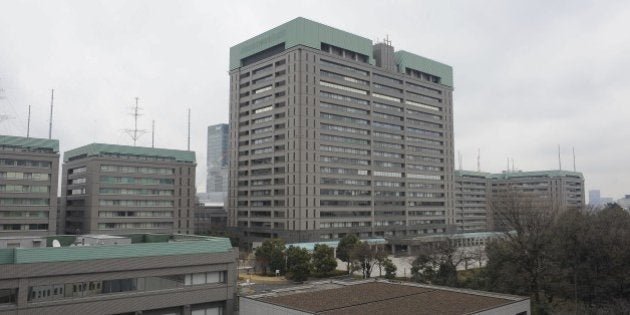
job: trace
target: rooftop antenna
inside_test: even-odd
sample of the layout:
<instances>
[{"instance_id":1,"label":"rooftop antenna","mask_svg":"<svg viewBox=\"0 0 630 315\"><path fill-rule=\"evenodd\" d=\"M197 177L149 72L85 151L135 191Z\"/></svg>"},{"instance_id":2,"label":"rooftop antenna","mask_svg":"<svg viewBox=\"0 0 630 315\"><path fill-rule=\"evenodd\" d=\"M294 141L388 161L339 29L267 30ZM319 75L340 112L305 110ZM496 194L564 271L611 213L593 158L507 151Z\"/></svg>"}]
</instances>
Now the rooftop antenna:
<instances>
[{"instance_id":1,"label":"rooftop antenna","mask_svg":"<svg viewBox=\"0 0 630 315\"><path fill-rule=\"evenodd\" d=\"M573 163L573 171L576 172L576 166L575 151L574 147L572 147Z\"/></svg>"},{"instance_id":2,"label":"rooftop antenna","mask_svg":"<svg viewBox=\"0 0 630 315\"><path fill-rule=\"evenodd\" d=\"M30 128L31 112L31 105L29 105L28 110L27 128L27 133L26 137L29 138L30 136Z\"/></svg>"},{"instance_id":3,"label":"rooftop antenna","mask_svg":"<svg viewBox=\"0 0 630 315\"><path fill-rule=\"evenodd\" d=\"M515 167L514 158L511 158L512 166L512 172L515 172Z\"/></svg>"},{"instance_id":4,"label":"rooftop antenna","mask_svg":"<svg viewBox=\"0 0 630 315\"><path fill-rule=\"evenodd\" d=\"M461 172L462 168L462 156L461 151L456 152L458 153L458 159L459 169Z\"/></svg>"},{"instance_id":5,"label":"rooftop antenna","mask_svg":"<svg viewBox=\"0 0 630 315\"><path fill-rule=\"evenodd\" d=\"M134 117L134 129L126 129L125 132L131 137L133 141L133 145L136 146L137 140L147 131L143 130L139 130L138 127L138 119L141 115L139 112L141 108L138 107L139 98L135 96L135 108L134 106L133 111L130 115Z\"/></svg>"},{"instance_id":6,"label":"rooftop antenna","mask_svg":"<svg viewBox=\"0 0 630 315\"><path fill-rule=\"evenodd\" d=\"M481 171L480 164L480 149L478 149L477 162L477 171L479 172Z\"/></svg>"},{"instance_id":7,"label":"rooftop antenna","mask_svg":"<svg viewBox=\"0 0 630 315\"><path fill-rule=\"evenodd\" d=\"M511 172L510 171L510 159L509 157L505 158L507 159L507 173Z\"/></svg>"},{"instance_id":8,"label":"rooftop antenna","mask_svg":"<svg viewBox=\"0 0 630 315\"><path fill-rule=\"evenodd\" d=\"M155 133L155 120L152 120L152 148L154 148L154 143L155 137L154 139Z\"/></svg>"},{"instance_id":9,"label":"rooftop antenna","mask_svg":"<svg viewBox=\"0 0 630 315\"><path fill-rule=\"evenodd\" d=\"M558 145L558 156L559 170L562 170L561 156L560 145Z\"/></svg>"},{"instance_id":10,"label":"rooftop antenna","mask_svg":"<svg viewBox=\"0 0 630 315\"><path fill-rule=\"evenodd\" d=\"M386 45L391 46L391 40L389 40L389 36L387 33L386 36L384 40L384 42Z\"/></svg>"},{"instance_id":11,"label":"rooftop antenna","mask_svg":"<svg viewBox=\"0 0 630 315\"><path fill-rule=\"evenodd\" d=\"M54 95L54 89L52 89L51 92L50 111L49 127L49 131L48 138L51 139L52 131L53 117L53 113Z\"/></svg>"},{"instance_id":12,"label":"rooftop antenna","mask_svg":"<svg viewBox=\"0 0 630 315\"><path fill-rule=\"evenodd\" d=\"M188 109L188 128L187 145L187 150L190 151L190 128L191 122L190 124L191 111L189 107Z\"/></svg>"}]
</instances>

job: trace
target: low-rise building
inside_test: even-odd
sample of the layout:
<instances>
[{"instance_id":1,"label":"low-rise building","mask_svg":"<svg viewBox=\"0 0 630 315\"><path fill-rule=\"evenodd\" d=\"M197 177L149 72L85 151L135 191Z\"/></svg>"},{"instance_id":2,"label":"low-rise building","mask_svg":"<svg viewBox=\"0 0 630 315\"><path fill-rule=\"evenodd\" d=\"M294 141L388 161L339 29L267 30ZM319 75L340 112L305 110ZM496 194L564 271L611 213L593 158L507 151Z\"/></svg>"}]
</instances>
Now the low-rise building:
<instances>
[{"instance_id":1,"label":"low-rise building","mask_svg":"<svg viewBox=\"0 0 630 315\"><path fill-rule=\"evenodd\" d=\"M62 247L28 248L0 248L0 315L27 314L178 314L184 315L199 314L232 314L234 310L237 250L231 246L229 239L183 235L167 235L135 234L124 238L99 235L47 237L47 243Z\"/></svg>"},{"instance_id":2,"label":"low-rise building","mask_svg":"<svg viewBox=\"0 0 630 315\"><path fill-rule=\"evenodd\" d=\"M239 313L243 315L255 314L260 315L283 314L287 315L298 314L324 314L328 315L341 314L349 315L356 314L396 314L400 315L411 314L417 315L430 314L454 315L463 314L524 315L530 313L530 299L526 297L515 296L470 290L465 290L411 283L398 283L383 281L368 281L346 282L327 281L293 288L279 290L264 294L249 296L243 296L239 298Z\"/></svg>"}]
</instances>

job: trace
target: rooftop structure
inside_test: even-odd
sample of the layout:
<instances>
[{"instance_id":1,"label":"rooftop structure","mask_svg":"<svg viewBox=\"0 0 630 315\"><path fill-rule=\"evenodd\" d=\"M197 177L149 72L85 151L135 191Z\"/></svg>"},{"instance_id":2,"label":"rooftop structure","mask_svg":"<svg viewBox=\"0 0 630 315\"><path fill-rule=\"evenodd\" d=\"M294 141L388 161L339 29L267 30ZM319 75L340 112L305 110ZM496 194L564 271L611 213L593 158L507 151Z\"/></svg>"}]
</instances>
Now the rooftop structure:
<instances>
[{"instance_id":1,"label":"rooftop structure","mask_svg":"<svg viewBox=\"0 0 630 315\"><path fill-rule=\"evenodd\" d=\"M446 315L467 314L530 314L529 298L468 290L461 290L449 288L408 283L397 283L382 281L360 281L355 283L332 282L326 282L276 291L269 294L241 297L239 301L240 314L256 314L260 315L271 314L343 314L347 315L358 314L412 314L416 315L429 314L442 314Z\"/></svg>"},{"instance_id":2,"label":"rooftop structure","mask_svg":"<svg viewBox=\"0 0 630 315\"><path fill-rule=\"evenodd\" d=\"M0 314L115 314L140 312L151 313L195 314L195 311L214 312L221 314L231 314L235 292L237 250L231 247L229 238L197 237L186 235L161 235L137 234L126 236L131 244L103 245L82 245L81 237L90 237L102 240L121 239L104 235L81 236L77 237L64 235L46 237L49 247L56 240L62 247L28 248L0 248Z\"/></svg>"},{"instance_id":3,"label":"rooftop structure","mask_svg":"<svg viewBox=\"0 0 630 315\"><path fill-rule=\"evenodd\" d=\"M94 143L66 152L64 156L61 211L63 219L65 233L74 234L90 233L95 234L172 233L192 234L194 230L193 221L196 201L195 182L195 153L191 151L103 144Z\"/></svg>"},{"instance_id":4,"label":"rooftop structure","mask_svg":"<svg viewBox=\"0 0 630 315\"><path fill-rule=\"evenodd\" d=\"M374 43L369 39L303 18L297 18L234 46L230 50L230 166L228 206L229 224L243 232L246 241L280 237L290 242L335 240L348 233L355 233L361 238L444 233L452 229L453 160L452 67L405 51L395 51L389 42Z\"/></svg>"},{"instance_id":5,"label":"rooftop structure","mask_svg":"<svg viewBox=\"0 0 630 315\"><path fill-rule=\"evenodd\" d=\"M59 160L59 140L42 139L0 135L0 237L7 236L42 236L55 234L57 227L57 196Z\"/></svg>"}]
</instances>

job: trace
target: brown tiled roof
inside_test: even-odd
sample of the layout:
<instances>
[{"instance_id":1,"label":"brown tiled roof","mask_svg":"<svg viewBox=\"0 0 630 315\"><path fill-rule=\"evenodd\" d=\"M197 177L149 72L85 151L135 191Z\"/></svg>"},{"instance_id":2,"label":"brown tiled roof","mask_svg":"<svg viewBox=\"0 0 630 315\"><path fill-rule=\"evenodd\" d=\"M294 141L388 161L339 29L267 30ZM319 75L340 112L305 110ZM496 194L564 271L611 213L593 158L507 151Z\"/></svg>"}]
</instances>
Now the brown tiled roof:
<instances>
[{"instance_id":1,"label":"brown tiled roof","mask_svg":"<svg viewBox=\"0 0 630 315\"><path fill-rule=\"evenodd\" d=\"M331 315L348 314L368 314L372 315L385 314L446 314L465 314L516 302L514 300L460 292L428 287L420 287L390 283L372 282L347 286L333 289L292 294L265 298L261 301L311 313Z\"/></svg>"}]
</instances>

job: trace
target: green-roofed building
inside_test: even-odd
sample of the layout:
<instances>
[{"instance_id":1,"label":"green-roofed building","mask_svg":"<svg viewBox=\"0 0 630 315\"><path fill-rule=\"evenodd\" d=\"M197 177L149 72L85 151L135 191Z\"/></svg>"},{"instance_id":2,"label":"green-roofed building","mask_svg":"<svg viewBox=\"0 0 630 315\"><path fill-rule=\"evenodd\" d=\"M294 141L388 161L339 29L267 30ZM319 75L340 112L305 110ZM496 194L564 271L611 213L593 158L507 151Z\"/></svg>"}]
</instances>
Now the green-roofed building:
<instances>
[{"instance_id":1,"label":"green-roofed building","mask_svg":"<svg viewBox=\"0 0 630 315\"><path fill-rule=\"evenodd\" d=\"M72 234L90 233L119 234L142 233L177 233L190 234L194 233L195 181L196 158L194 152L190 151L144 147L93 143L65 152L62 173L61 211L63 226L61 231Z\"/></svg>"},{"instance_id":2,"label":"green-roofed building","mask_svg":"<svg viewBox=\"0 0 630 315\"><path fill-rule=\"evenodd\" d=\"M280 236L289 242L334 240L353 232L362 238L443 233L452 228L453 190L453 71L451 66L404 50L396 51L389 41L375 43L368 38L299 17L230 47L230 127L229 224L244 232L245 239L253 241Z\"/></svg>"},{"instance_id":3,"label":"green-roofed building","mask_svg":"<svg viewBox=\"0 0 630 315\"><path fill-rule=\"evenodd\" d=\"M0 237L19 236L43 236L56 234L57 210L57 194L59 166L59 144L58 140L0 135Z\"/></svg>"},{"instance_id":4,"label":"green-roofed building","mask_svg":"<svg viewBox=\"0 0 630 315\"><path fill-rule=\"evenodd\" d=\"M556 170L532 171L505 171L501 173L493 173L458 170L455 174L455 223L459 232L469 232L491 230L502 230L506 228L498 217L494 217L490 206L492 198L500 198L504 192L511 190L526 198L535 198L544 202L548 206L558 209L581 208L585 206L584 176L579 172Z\"/></svg>"},{"instance_id":5,"label":"green-roofed building","mask_svg":"<svg viewBox=\"0 0 630 315\"><path fill-rule=\"evenodd\" d=\"M0 315L21 314L232 314L236 289L238 249L232 247L229 239L186 235L146 234L133 234L122 236L100 235L60 235L37 239L28 237L20 241L21 247L3 247L0 241ZM28 242L45 242L32 246L26 246Z\"/></svg>"}]
</instances>

